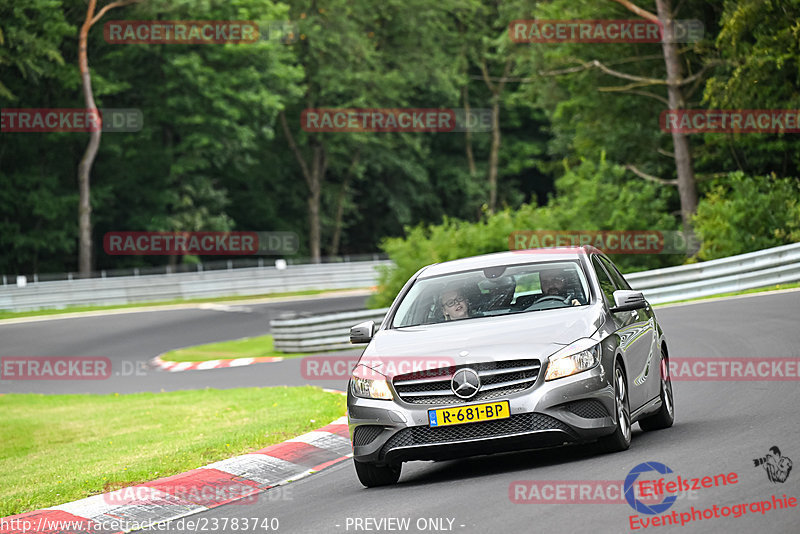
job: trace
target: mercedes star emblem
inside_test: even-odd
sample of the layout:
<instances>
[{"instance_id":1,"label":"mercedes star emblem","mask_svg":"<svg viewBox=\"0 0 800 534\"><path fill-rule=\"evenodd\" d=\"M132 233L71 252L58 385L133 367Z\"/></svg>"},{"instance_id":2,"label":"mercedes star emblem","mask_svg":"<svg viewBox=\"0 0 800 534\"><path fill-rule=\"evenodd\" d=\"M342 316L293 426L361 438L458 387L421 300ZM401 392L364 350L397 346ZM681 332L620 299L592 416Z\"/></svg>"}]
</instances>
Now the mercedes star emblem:
<instances>
[{"instance_id":1,"label":"mercedes star emblem","mask_svg":"<svg viewBox=\"0 0 800 534\"><path fill-rule=\"evenodd\" d=\"M480 387L480 378L476 371L468 368L464 368L457 371L453 376L451 383L451 387L455 395L463 399L468 399L474 396L478 391Z\"/></svg>"}]
</instances>

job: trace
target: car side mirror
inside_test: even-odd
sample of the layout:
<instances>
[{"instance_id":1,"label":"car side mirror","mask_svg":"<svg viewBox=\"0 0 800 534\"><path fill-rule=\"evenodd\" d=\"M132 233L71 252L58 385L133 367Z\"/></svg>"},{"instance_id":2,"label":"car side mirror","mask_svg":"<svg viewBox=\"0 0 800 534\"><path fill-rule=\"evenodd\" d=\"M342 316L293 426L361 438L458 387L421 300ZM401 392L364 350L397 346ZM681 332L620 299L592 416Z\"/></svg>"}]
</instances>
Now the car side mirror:
<instances>
[{"instance_id":1,"label":"car side mirror","mask_svg":"<svg viewBox=\"0 0 800 534\"><path fill-rule=\"evenodd\" d=\"M360 323L350 328L350 343L354 344L369 343L374 335L375 327L375 321L365 321L367 322Z\"/></svg>"},{"instance_id":2,"label":"car side mirror","mask_svg":"<svg viewBox=\"0 0 800 534\"><path fill-rule=\"evenodd\" d=\"M615 306L611 307L610 311L614 313L618 312L634 310L644 308L648 305L646 300L643 295L642 292L629 290L618 290L613 293L615 302Z\"/></svg>"}]
</instances>

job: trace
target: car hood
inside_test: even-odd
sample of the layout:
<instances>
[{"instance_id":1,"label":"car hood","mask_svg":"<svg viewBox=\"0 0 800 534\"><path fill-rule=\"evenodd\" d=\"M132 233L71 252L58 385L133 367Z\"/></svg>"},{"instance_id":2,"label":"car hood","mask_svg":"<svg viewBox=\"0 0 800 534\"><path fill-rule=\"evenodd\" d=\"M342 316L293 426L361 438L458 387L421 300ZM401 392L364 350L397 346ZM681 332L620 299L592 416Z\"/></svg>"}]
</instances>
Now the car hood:
<instances>
[{"instance_id":1,"label":"car hood","mask_svg":"<svg viewBox=\"0 0 800 534\"><path fill-rule=\"evenodd\" d=\"M537 358L542 360L567 345L581 338L591 337L600 327L603 316L602 306L597 304L574 308L569 308L521 313L504 316L477 318L451 322L378 331L362 356L362 363L370 359L423 358L452 359L456 364L486 361Z\"/></svg>"}]
</instances>

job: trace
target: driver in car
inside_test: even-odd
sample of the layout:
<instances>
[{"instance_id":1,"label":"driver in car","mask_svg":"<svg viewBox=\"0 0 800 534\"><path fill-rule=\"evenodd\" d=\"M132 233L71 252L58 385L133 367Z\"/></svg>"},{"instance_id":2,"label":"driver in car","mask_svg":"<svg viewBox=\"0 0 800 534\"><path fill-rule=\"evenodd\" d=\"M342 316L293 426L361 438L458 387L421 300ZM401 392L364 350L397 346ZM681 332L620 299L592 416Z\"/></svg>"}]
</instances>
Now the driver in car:
<instances>
[{"instance_id":1,"label":"driver in car","mask_svg":"<svg viewBox=\"0 0 800 534\"><path fill-rule=\"evenodd\" d=\"M565 305L568 303L567 298L571 296L567 294L566 287L566 279L564 273L559 271L549 270L540 272L540 281L542 296L537 300L540 301L546 297L558 297L564 300ZM568 305L576 306L581 304L577 299L572 298Z\"/></svg>"}]
</instances>

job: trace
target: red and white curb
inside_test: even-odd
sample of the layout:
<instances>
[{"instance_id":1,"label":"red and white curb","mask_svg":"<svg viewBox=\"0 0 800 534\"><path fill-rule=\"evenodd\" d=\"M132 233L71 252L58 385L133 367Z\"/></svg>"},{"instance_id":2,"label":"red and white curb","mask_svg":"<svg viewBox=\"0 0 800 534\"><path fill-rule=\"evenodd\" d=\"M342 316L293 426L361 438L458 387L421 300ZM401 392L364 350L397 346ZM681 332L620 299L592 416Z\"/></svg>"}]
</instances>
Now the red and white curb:
<instances>
[{"instance_id":1,"label":"red and white curb","mask_svg":"<svg viewBox=\"0 0 800 534\"><path fill-rule=\"evenodd\" d=\"M240 504L255 504L259 494L292 481L306 477L351 457L352 451L346 417L341 417L329 425L287 441L247 454L224 460L184 473L45 509L25 513L0 519L0 534L61 533L95 532L114 533L146 528L159 523L177 519L229 503Z\"/></svg>"},{"instance_id":2,"label":"red and white curb","mask_svg":"<svg viewBox=\"0 0 800 534\"><path fill-rule=\"evenodd\" d=\"M203 370L220 368L245 366L258 363L278 362L283 360L283 357L261 357L247 358L225 359L212 360L199 362L180 362L166 361L157 356L151 360L151 364L155 367L163 370L173 372L195 370Z\"/></svg>"}]
</instances>

